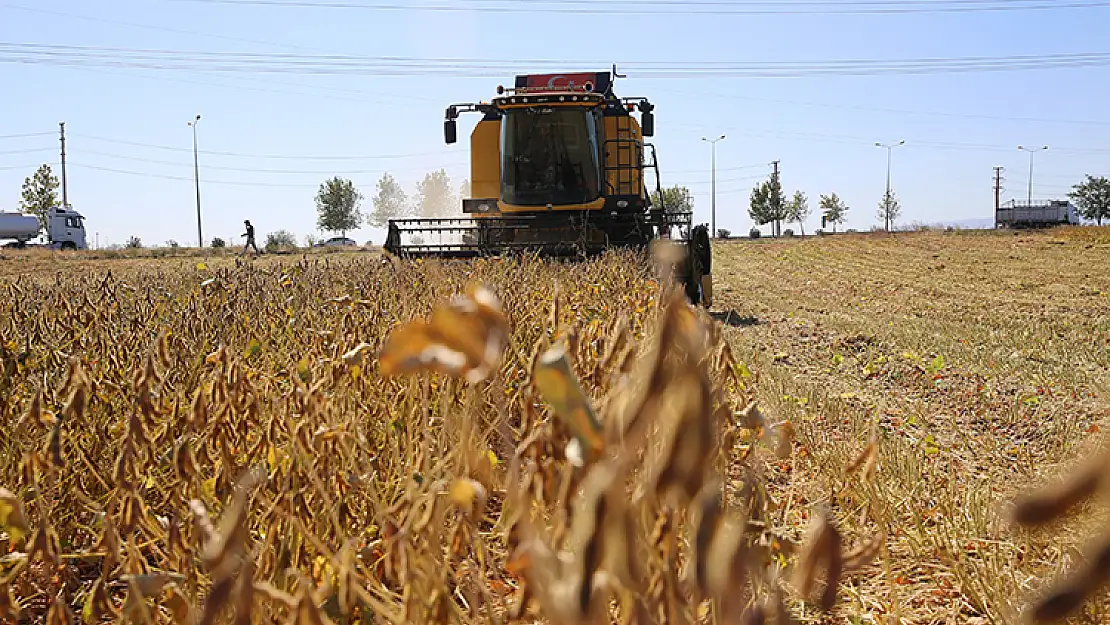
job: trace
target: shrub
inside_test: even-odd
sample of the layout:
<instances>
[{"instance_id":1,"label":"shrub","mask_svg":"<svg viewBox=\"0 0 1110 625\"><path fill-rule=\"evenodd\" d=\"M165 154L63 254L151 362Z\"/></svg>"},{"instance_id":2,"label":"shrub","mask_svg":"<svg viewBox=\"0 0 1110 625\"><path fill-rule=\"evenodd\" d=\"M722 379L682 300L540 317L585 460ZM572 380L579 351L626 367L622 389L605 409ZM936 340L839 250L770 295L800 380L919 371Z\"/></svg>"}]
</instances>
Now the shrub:
<instances>
[{"instance_id":1,"label":"shrub","mask_svg":"<svg viewBox=\"0 0 1110 625\"><path fill-rule=\"evenodd\" d=\"M296 249L297 245L295 236L290 232L286 230L280 230L267 234L264 247L268 251L272 251L292 249Z\"/></svg>"}]
</instances>

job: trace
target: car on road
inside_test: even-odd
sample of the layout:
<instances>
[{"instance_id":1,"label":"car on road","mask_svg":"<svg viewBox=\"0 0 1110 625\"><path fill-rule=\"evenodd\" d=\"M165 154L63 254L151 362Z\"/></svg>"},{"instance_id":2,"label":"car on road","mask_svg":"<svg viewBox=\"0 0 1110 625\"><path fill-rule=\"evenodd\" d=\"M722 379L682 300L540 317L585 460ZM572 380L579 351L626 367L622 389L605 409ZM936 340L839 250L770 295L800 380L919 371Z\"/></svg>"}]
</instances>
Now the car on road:
<instances>
[{"instance_id":1,"label":"car on road","mask_svg":"<svg viewBox=\"0 0 1110 625\"><path fill-rule=\"evenodd\" d=\"M358 247L358 244L352 239L344 237L333 237L326 240L319 242L314 246L319 247L341 247L345 246L354 247Z\"/></svg>"}]
</instances>

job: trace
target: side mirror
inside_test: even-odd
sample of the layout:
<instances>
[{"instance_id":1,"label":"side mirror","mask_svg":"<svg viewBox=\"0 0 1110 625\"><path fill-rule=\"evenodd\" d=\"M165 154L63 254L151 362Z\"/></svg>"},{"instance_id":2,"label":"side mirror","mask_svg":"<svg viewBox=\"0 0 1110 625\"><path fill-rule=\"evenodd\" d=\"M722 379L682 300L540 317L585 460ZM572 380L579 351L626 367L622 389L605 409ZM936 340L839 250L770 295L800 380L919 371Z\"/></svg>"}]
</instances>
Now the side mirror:
<instances>
[{"instance_id":1,"label":"side mirror","mask_svg":"<svg viewBox=\"0 0 1110 625\"><path fill-rule=\"evenodd\" d=\"M457 140L457 134L456 121L453 119L447 119L444 123L445 140L447 144L454 144Z\"/></svg>"},{"instance_id":2,"label":"side mirror","mask_svg":"<svg viewBox=\"0 0 1110 625\"><path fill-rule=\"evenodd\" d=\"M643 136L650 137L654 135L654 116L652 112L643 112L641 116L641 127Z\"/></svg>"}]
</instances>

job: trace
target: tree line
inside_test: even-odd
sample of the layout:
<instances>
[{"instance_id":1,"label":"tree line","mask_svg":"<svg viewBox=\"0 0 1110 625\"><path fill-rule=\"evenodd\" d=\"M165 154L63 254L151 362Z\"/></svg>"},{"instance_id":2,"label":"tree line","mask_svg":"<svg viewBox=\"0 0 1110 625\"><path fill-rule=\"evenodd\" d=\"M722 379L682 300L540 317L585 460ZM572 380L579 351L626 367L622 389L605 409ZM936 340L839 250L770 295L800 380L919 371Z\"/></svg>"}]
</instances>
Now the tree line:
<instances>
[{"instance_id":1,"label":"tree line","mask_svg":"<svg viewBox=\"0 0 1110 625\"><path fill-rule=\"evenodd\" d=\"M336 176L322 182L315 197L318 229L325 232L340 233L342 237L365 224L376 227L385 227L389 220L410 217L433 218L462 217L461 200L470 196L470 182L464 179L456 192L445 170L441 169L426 174L410 195L390 173L384 173L377 182L371 210L365 214L361 209L364 195L351 180ZM806 194L799 190L787 198L777 176L773 175L753 188L749 200L749 215L757 226L772 224L775 236L782 235L782 223L798 223L804 236L804 222L813 214ZM20 209L26 213L38 216L44 227L48 209L59 205L58 190L59 182L48 164L44 164L26 178L21 190ZM1074 185L1068 196L1075 205L1080 216L1101 226L1104 220L1110 220L1110 178L1087 174L1083 182ZM653 205L663 205L669 213L693 211L693 198L688 188L676 185L650 194ZM819 204L823 228L831 226L833 232L846 221L849 208L836 193L820 196ZM877 217L889 230L901 213L900 203L892 190L880 200ZM293 235L281 229L267 238L267 245L295 245ZM213 240L213 247L222 247L227 244L222 240ZM133 236L128 245L142 245Z\"/></svg>"},{"instance_id":2,"label":"tree line","mask_svg":"<svg viewBox=\"0 0 1110 625\"><path fill-rule=\"evenodd\" d=\"M441 169L429 173L417 184L411 196L391 174L385 172L376 184L376 194L371 198L372 208L367 214L360 210L364 196L351 180L336 176L322 183L315 198L318 216L317 225L320 230L327 232L338 232L345 237L347 231L354 230L365 224L376 227L385 227L390 220L412 217L431 218L462 217L461 200L470 196L470 182L464 180L456 194L446 170Z\"/></svg>"}]
</instances>

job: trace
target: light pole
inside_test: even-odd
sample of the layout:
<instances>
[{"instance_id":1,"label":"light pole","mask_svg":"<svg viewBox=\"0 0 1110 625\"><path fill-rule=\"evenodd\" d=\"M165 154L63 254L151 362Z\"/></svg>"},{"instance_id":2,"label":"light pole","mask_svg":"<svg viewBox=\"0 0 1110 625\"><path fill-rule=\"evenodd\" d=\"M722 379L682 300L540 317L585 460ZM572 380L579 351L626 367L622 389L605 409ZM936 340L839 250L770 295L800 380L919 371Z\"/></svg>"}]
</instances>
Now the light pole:
<instances>
[{"instance_id":1,"label":"light pole","mask_svg":"<svg viewBox=\"0 0 1110 625\"><path fill-rule=\"evenodd\" d=\"M711 206L711 238L717 238L717 230L715 224L715 202L716 198L715 187L715 148L718 141L725 139L725 134L719 137L711 140L702 136L702 140L711 143Z\"/></svg>"},{"instance_id":2,"label":"light pole","mask_svg":"<svg viewBox=\"0 0 1110 625\"><path fill-rule=\"evenodd\" d=\"M1029 152L1030 158L1028 190L1028 202L1030 206L1032 202L1033 172L1033 158L1035 153L1039 151L1047 150L1048 146L1046 145L1040 148L1030 148L1018 145L1018 149Z\"/></svg>"},{"instance_id":3,"label":"light pole","mask_svg":"<svg viewBox=\"0 0 1110 625\"><path fill-rule=\"evenodd\" d=\"M904 139L897 143L888 145L876 142L875 146L884 148L888 151L886 185L886 191L884 197L884 214L886 229L889 233L890 225L889 212L886 205L890 197L890 182L891 158L892 148L906 144Z\"/></svg>"},{"instance_id":4,"label":"light pole","mask_svg":"<svg viewBox=\"0 0 1110 625\"><path fill-rule=\"evenodd\" d=\"M187 122L193 128L194 173L194 178L196 190L196 204L197 218L198 238L199 248L204 249L201 222L201 209L200 198L199 175L199 169L197 143L197 136L196 127L202 117L198 114L193 121Z\"/></svg>"}]
</instances>

